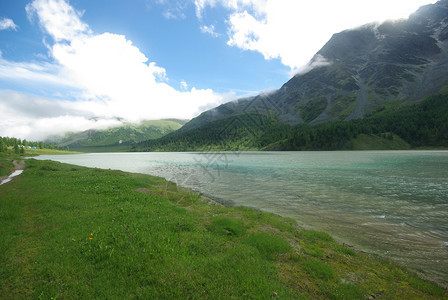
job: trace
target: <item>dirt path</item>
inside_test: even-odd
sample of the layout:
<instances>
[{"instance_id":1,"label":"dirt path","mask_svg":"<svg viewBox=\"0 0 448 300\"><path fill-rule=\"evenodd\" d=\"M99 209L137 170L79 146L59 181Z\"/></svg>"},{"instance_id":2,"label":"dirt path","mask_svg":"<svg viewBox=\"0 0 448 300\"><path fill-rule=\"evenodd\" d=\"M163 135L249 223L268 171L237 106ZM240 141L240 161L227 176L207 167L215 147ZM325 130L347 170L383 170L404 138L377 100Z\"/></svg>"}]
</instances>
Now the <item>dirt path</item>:
<instances>
[{"instance_id":1,"label":"dirt path","mask_svg":"<svg viewBox=\"0 0 448 300\"><path fill-rule=\"evenodd\" d=\"M7 179L16 171L21 170L25 170L25 161L23 160L17 161L19 160L13 160L14 169L13 169L11 174L7 176L0 176L0 184L7 183L3 181Z\"/></svg>"},{"instance_id":2,"label":"dirt path","mask_svg":"<svg viewBox=\"0 0 448 300\"><path fill-rule=\"evenodd\" d=\"M25 162L24 160L16 161L18 160L13 160L14 170L25 170Z\"/></svg>"}]
</instances>

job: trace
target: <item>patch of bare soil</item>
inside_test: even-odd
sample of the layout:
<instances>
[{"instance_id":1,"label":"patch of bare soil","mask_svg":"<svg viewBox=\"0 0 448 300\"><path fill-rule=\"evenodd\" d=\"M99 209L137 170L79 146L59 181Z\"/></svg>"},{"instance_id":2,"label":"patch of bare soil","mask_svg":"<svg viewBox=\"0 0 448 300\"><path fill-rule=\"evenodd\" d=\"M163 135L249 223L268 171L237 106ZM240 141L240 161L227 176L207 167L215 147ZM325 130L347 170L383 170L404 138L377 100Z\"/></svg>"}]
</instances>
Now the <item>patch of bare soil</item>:
<instances>
[{"instance_id":1,"label":"patch of bare soil","mask_svg":"<svg viewBox=\"0 0 448 300\"><path fill-rule=\"evenodd\" d=\"M16 161L18 160L13 160L14 169L17 170L25 170L25 162L24 160Z\"/></svg>"}]
</instances>

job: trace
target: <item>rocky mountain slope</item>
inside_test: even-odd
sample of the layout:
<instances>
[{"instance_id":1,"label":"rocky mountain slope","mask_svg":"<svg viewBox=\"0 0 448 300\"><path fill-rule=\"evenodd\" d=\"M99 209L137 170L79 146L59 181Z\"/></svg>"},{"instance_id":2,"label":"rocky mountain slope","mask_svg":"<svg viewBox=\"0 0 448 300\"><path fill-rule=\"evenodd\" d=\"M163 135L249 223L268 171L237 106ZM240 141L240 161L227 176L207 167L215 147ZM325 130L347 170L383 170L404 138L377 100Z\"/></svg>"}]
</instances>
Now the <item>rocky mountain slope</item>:
<instances>
[{"instance_id":1,"label":"rocky mountain slope","mask_svg":"<svg viewBox=\"0 0 448 300\"><path fill-rule=\"evenodd\" d=\"M359 28L347 30L334 35L313 58L306 69L292 78L279 89L271 93L227 103L202 114L185 125L180 131L185 131L202 126L211 122L232 116L252 114L260 114L286 124L292 125L302 123L316 124L328 121L347 120L362 118L379 107L395 107L403 104L416 103L433 94L437 94L448 86L448 0L442 0L434 4L423 6L407 19L385 22L381 24L368 24Z\"/></svg>"}]
</instances>

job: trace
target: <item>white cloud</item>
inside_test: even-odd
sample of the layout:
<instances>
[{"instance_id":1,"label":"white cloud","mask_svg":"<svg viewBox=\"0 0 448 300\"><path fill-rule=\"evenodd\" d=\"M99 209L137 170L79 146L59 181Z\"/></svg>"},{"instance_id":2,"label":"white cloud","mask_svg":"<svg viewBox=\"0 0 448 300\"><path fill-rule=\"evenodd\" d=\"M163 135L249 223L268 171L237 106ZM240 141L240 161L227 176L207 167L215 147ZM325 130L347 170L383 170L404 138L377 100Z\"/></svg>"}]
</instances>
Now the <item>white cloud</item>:
<instances>
[{"instance_id":1,"label":"white cloud","mask_svg":"<svg viewBox=\"0 0 448 300\"><path fill-rule=\"evenodd\" d=\"M71 41L70 40L81 35L90 33L89 26L80 19L82 13L76 10L64 0L35 0L26 6L26 11L30 19L33 19L33 15L37 15L40 24L47 32L51 36L58 42L65 40Z\"/></svg>"},{"instance_id":2,"label":"white cloud","mask_svg":"<svg viewBox=\"0 0 448 300\"><path fill-rule=\"evenodd\" d=\"M34 140L42 140L51 135L59 135L69 131L80 131L92 128L105 128L118 125L122 123L115 119L101 119L95 120L92 113L90 116L78 106L76 102L64 101L55 101L44 98L17 92L0 90L0 136L8 136L19 137Z\"/></svg>"},{"instance_id":3,"label":"white cloud","mask_svg":"<svg viewBox=\"0 0 448 300\"><path fill-rule=\"evenodd\" d=\"M152 119L172 117L190 118L199 113L198 107L208 103L219 103L222 97L209 90L192 89L188 92L179 92L166 83L167 78L165 69L158 66L153 62L148 63L148 59L128 40L124 36L108 33L98 35L85 36L72 40L70 44L54 44L53 49L53 55L62 67L64 77L69 78L85 91L85 97L105 105L96 115L107 118L120 117L132 121L139 121L143 119ZM90 106L86 104L86 111Z\"/></svg>"},{"instance_id":4,"label":"white cloud","mask_svg":"<svg viewBox=\"0 0 448 300\"><path fill-rule=\"evenodd\" d=\"M174 0L169 1L165 0L155 0L156 4L160 5L165 6L165 11L163 12L163 16L168 20L172 19L177 20L182 19L186 19L186 15L184 11L186 9L188 2L187 2L183 0L172 1Z\"/></svg>"},{"instance_id":5,"label":"white cloud","mask_svg":"<svg viewBox=\"0 0 448 300\"><path fill-rule=\"evenodd\" d=\"M180 87L182 91L187 91L188 89L188 85L186 81L182 80L180 83Z\"/></svg>"},{"instance_id":6,"label":"white cloud","mask_svg":"<svg viewBox=\"0 0 448 300\"><path fill-rule=\"evenodd\" d=\"M217 6L221 6L229 10L227 22L229 39L228 45L259 52L267 59L277 58L294 72L304 67L314 55L330 38L333 33L362 25L366 23L406 17L422 5L437 2L433 0L397 0L393 1L385 0L368 1L350 0L325 0L307 1L285 0L195 0L196 14L200 19L208 8L213 8Z\"/></svg>"},{"instance_id":7,"label":"white cloud","mask_svg":"<svg viewBox=\"0 0 448 300\"><path fill-rule=\"evenodd\" d=\"M196 15L200 20L208 7L213 8L218 5L219 5L231 10L238 11L244 9L249 9L254 12L257 16L261 16L265 14L266 3L269 1L265 0L195 0L194 2L196 11Z\"/></svg>"},{"instance_id":8,"label":"white cloud","mask_svg":"<svg viewBox=\"0 0 448 300\"><path fill-rule=\"evenodd\" d=\"M214 25L206 26L208 25L203 25L199 27L202 33L205 33L211 35L213 37L218 37L220 34L216 32L215 31L215 27Z\"/></svg>"},{"instance_id":9,"label":"white cloud","mask_svg":"<svg viewBox=\"0 0 448 300\"><path fill-rule=\"evenodd\" d=\"M12 19L6 18L2 18L4 19L0 19L0 30L12 30L17 31L18 27L13 21Z\"/></svg>"},{"instance_id":10,"label":"white cloud","mask_svg":"<svg viewBox=\"0 0 448 300\"><path fill-rule=\"evenodd\" d=\"M39 63L33 62L29 63L19 62L11 62L4 59L0 57L0 79L14 81L25 81L29 83L34 83L50 85L73 87L73 82L72 82L66 78L62 77L57 73L60 72L60 66L52 64L46 63Z\"/></svg>"},{"instance_id":11,"label":"white cloud","mask_svg":"<svg viewBox=\"0 0 448 300\"><path fill-rule=\"evenodd\" d=\"M308 72L313 69L320 67L331 65L332 62L326 59L326 58L319 54L317 54L304 66L293 70L294 73L290 75L292 76L296 74L304 74Z\"/></svg>"},{"instance_id":12,"label":"white cloud","mask_svg":"<svg viewBox=\"0 0 448 300\"><path fill-rule=\"evenodd\" d=\"M245 50L252 50L259 51L263 54L266 59L274 57L271 55L260 46L260 40L263 29L266 25L266 21L259 21L253 16L246 11L245 11L241 13L235 13L230 16L229 22L230 26L229 33L230 38L227 44L231 46L237 46Z\"/></svg>"},{"instance_id":13,"label":"white cloud","mask_svg":"<svg viewBox=\"0 0 448 300\"><path fill-rule=\"evenodd\" d=\"M168 79L166 70L150 60L129 40L125 36L111 33L94 34L88 25L81 20L82 13L78 12L64 0L36 0L26 6L30 19L36 18L43 30L53 38L54 43L47 45L54 61L53 63L15 63L0 59L0 79L15 82L26 80L30 83L38 83L44 86L55 86L55 93L65 87L76 91L77 101L46 100L25 94L18 94L8 91L0 92L0 134L35 139L44 137L45 132L52 134L66 130L80 130L118 123L117 118L136 122L145 119L176 118L191 118L202 112L202 107L218 105L227 99L209 89L198 89L182 84L179 91L167 84ZM37 109L34 115L27 107L42 107L51 114L43 113L42 109Z\"/></svg>"},{"instance_id":14,"label":"white cloud","mask_svg":"<svg viewBox=\"0 0 448 300\"><path fill-rule=\"evenodd\" d=\"M215 0L195 0L194 2L196 10L196 14L197 18L201 19L202 17L203 12L207 6L214 7L217 1Z\"/></svg>"}]
</instances>

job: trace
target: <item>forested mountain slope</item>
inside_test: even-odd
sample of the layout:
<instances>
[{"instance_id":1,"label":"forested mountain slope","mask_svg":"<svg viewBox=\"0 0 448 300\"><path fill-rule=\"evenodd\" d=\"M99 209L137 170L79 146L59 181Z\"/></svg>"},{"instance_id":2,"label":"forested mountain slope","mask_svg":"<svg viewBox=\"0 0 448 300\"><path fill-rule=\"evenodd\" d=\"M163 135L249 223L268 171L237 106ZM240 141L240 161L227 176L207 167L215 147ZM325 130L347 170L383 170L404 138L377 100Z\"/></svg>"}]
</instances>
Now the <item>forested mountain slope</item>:
<instances>
[{"instance_id":1,"label":"forested mountain slope","mask_svg":"<svg viewBox=\"0 0 448 300\"><path fill-rule=\"evenodd\" d=\"M293 77L279 89L271 93L227 103L202 114L185 125L181 130L184 131L204 125L210 122L232 116L255 113L276 118L278 122L292 125L301 123L316 124L328 121L347 120L362 118L384 104L388 106L406 104L419 102L429 96L439 93L448 87L448 0L442 0L436 3L422 7L407 19L385 22L381 24L368 24L359 28L347 30L334 35L313 58L307 69Z\"/></svg>"},{"instance_id":2,"label":"forested mountain slope","mask_svg":"<svg viewBox=\"0 0 448 300\"><path fill-rule=\"evenodd\" d=\"M138 124L128 124L103 130L89 130L82 132L67 133L64 137L53 137L48 140L53 143L57 143L60 148L68 147L72 150L88 152L119 151L127 151L133 145L142 141L159 138L178 129L188 121L185 120L167 119L163 120L143 121Z\"/></svg>"},{"instance_id":3,"label":"forested mountain slope","mask_svg":"<svg viewBox=\"0 0 448 300\"><path fill-rule=\"evenodd\" d=\"M404 149L426 147L448 148L448 95L436 95L428 98L421 103L388 109L384 106L379 107L377 112L362 119L356 119L348 121L333 121L312 126L308 124L300 124L294 125L282 124L262 115L250 114L230 117L211 122L206 126L202 126L186 131L177 131L159 139L142 142L133 147L132 151L204 151L225 150L229 151L252 150L355 150L378 149Z\"/></svg>"},{"instance_id":4,"label":"forested mountain slope","mask_svg":"<svg viewBox=\"0 0 448 300\"><path fill-rule=\"evenodd\" d=\"M447 147L446 124L448 117L446 107L448 88L448 0L441 0L434 4L423 6L407 19L367 25L335 34L314 57L307 69L293 77L277 91L227 103L208 111L193 119L176 132L157 140L144 142L132 148L137 151L236 150L241 149L305 150L376 148L387 149L400 149L412 147Z\"/></svg>"}]
</instances>

